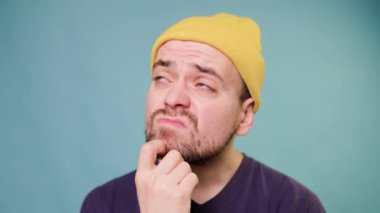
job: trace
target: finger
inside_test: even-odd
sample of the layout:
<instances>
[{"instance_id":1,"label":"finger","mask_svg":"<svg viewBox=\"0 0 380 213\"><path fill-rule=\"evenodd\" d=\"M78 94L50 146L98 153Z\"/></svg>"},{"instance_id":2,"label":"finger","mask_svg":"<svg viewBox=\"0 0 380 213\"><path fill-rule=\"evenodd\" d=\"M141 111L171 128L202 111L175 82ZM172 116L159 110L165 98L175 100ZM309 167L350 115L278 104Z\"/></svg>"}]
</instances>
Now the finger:
<instances>
[{"instance_id":1,"label":"finger","mask_svg":"<svg viewBox=\"0 0 380 213\"><path fill-rule=\"evenodd\" d=\"M159 140L152 140L142 145L139 156L138 165L137 169L140 170L150 170L154 168L157 155L162 154L166 152L166 147L163 141Z\"/></svg>"},{"instance_id":2,"label":"finger","mask_svg":"<svg viewBox=\"0 0 380 213\"><path fill-rule=\"evenodd\" d=\"M168 177L170 181L175 183L178 184L185 178L187 174L191 173L191 168L189 164L187 162L183 161L178 164L168 176Z\"/></svg>"},{"instance_id":3,"label":"finger","mask_svg":"<svg viewBox=\"0 0 380 213\"><path fill-rule=\"evenodd\" d=\"M179 186L182 190L190 195L198 183L198 178L195 173L192 172L187 174L179 185Z\"/></svg>"},{"instance_id":4,"label":"finger","mask_svg":"<svg viewBox=\"0 0 380 213\"><path fill-rule=\"evenodd\" d=\"M174 150L170 150L164 157L160 162L156 168L157 175L158 174L167 174L171 173L173 169L177 167L177 165L184 161L181 155L178 151Z\"/></svg>"}]
</instances>

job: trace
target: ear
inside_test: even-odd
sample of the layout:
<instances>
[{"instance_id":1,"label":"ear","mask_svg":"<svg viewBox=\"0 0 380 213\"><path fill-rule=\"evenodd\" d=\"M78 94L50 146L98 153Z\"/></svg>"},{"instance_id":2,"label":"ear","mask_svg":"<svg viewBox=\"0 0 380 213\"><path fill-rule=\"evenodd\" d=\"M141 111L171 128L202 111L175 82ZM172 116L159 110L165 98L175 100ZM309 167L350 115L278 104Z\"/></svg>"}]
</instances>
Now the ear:
<instances>
[{"instance_id":1,"label":"ear","mask_svg":"<svg viewBox=\"0 0 380 213\"><path fill-rule=\"evenodd\" d=\"M237 135L242 136L248 133L248 131L252 128L254 120L254 115L253 108L255 103L252 98L248 98L242 103L242 107L240 115L240 122L238 123L238 127L235 133Z\"/></svg>"}]
</instances>

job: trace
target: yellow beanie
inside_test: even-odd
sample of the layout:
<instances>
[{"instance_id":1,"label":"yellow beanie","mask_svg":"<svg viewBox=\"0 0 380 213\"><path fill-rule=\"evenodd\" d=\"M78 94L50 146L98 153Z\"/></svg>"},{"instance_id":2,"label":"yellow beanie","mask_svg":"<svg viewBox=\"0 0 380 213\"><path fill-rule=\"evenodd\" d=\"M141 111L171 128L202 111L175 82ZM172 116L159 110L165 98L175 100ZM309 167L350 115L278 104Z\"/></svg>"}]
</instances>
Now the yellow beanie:
<instances>
[{"instance_id":1,"label":"yellow beanie","mask_svg":"<svg viewBox=\"0 0 380 213\"><path fill-rule=\"evenodd\" d=\"M207 44L217 49L226 55L233 63L239 72L249 91L255 103L253 111L257 113L260 103L260 92L264 78L265 67L264 66L264 60L261 53L261 39L260 30L258 26L252 19L225 13L220 13L212 16L202 17L193 17L187 18L173 25L159 36L153 46L151 56L151 71L155 60L157 51L164 43L170 40L174 40L193 41Z\"/></svg>"}]
</instances>

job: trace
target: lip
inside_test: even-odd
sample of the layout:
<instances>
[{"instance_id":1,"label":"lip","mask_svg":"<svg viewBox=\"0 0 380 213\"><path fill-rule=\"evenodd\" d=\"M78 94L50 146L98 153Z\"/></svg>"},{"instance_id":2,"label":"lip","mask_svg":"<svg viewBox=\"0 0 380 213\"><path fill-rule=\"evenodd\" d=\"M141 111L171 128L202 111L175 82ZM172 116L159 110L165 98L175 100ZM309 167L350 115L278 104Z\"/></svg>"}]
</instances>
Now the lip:
<instances>
[{"instance_id":1,"label":"lip","mask_svg":"<svg viewBox=\"0 0 380 213\"><path fill-rule=\"evenodd\" d=\"M187 128L187 126L183 121L179 119L167 118L160 118L156 121L161 124L165 124L173 126L179 128Z\"/></svg>"}]
</instances>

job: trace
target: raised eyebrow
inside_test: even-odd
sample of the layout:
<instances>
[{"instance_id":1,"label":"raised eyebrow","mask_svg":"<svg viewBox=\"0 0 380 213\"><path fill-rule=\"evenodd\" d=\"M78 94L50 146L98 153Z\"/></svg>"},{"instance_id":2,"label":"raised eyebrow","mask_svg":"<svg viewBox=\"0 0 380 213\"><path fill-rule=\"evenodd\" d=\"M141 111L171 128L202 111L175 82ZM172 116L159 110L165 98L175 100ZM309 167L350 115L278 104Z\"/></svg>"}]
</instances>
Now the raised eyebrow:
<instances>
[{"instance_id":1,"label":"raised eyebrow","mask_svg":"<svg viewBox=\"0 0 380 213\"><path fill-rule=\"evenodd\" d=\"M170 66L172 62L171 61L167 61L159 59L159 60L154 63L153 65L153 69L158 66L168 67Z\"/></svg>"},{"instance_id":2,"label":"raised eyebrow","mask_svg":"<svg viewBox=\"0 0 380 213\"><path fill-rule=\"evenodd\" d=\"M217 78L223 83L224 81L224 79L213 69L209 67L203 67L198 64L193 64L194 67L199 71L203 73L205 73L213 76Z\"/></svg>"}]
</instances>

